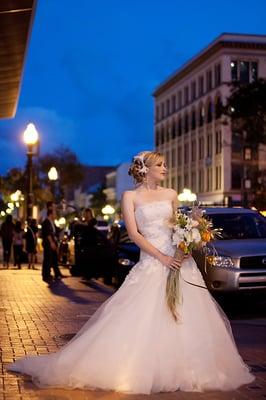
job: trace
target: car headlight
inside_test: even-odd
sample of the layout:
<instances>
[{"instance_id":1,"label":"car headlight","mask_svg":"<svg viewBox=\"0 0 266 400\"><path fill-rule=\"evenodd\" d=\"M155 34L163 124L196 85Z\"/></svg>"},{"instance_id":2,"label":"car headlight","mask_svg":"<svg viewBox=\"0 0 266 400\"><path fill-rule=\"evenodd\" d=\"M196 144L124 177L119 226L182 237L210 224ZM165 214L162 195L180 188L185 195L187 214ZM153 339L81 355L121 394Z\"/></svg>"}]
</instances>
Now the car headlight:
<instances>
[{"instance_id":1,"label":"car headlight","mask_svg":"<svg viewBox=\"0 0 266 400\"><path fill-rule=\"evenodd\" d=\"M235 267L234 266L233 260L230 257L220 256L207 256L206 258L208 263L213 266L216 267L231 268Z\"/></svg>"},{"instance_id":2,"label":"car headlight","mask_svg":"<svg viewBox=\"0 0 266 400\"><path fill-rule=\"evenodd\" d=\"M131 260L126 258L119 258L118 262L120 263L118 264L124 265L122 266L132 267L136 264Z\"/></svg>"}]
</instances>

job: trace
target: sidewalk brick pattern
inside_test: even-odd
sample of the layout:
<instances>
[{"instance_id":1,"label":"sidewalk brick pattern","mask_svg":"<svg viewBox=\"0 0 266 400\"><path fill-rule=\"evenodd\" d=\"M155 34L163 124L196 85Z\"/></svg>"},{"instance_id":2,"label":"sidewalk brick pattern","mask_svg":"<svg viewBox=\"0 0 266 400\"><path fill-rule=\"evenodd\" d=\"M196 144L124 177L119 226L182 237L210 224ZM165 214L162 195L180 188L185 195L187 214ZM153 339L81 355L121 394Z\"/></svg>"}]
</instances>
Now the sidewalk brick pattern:
<instances>
[{"instance_id":1,"label":"sidewalk brick pattern","mask_svg":"<svg viewBox=\"0 0 266 400\"><path fill-rule=\"evenodd\" d=\"M0 400L26 400L30 399L51 400L89 400L93 399L110 400L123 399L133 400L146 398L150 400L157 399L172 400L208 400L229 399L234 400L243 399L266 399L266 371L265 348L263 344L255 349L253 345L241 344L240 351L249 364L253 364L254 371L258 378L250 387L243 387L234 392L186 393L178 392L153 395L149 396L139 395L126 395L112 392L52 389L40 389L35 386L28 377L8 373L5 369L5 365L26 354L44 354L55 351L72 338L75 334L105 299L111 294L111 290L98 286L92 287L80 278L70 277L49 286L41 281L40 267L36 270L23 269L19 271L14 269L0 269L0 347L1 353ZM64 269L63 273L67 275L68 271Z\"/></svg>"}]
</instances>

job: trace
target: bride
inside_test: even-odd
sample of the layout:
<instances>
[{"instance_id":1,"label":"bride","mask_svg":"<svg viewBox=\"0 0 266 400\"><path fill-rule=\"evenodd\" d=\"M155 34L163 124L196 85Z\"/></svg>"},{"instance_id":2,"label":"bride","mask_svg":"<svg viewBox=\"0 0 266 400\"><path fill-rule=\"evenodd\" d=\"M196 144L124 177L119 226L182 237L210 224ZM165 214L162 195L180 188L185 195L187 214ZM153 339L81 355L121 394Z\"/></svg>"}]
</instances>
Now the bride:
<instances>
[{"instance_id":1,"label":"bride","mask_svg":"<svg viewBox=\"0 0 266 400\"><path fill-rule=\"evenodd\" d=\"M181 391L233 390L244 384L252 382L254 377L239 355L232 336L229 322L207 290L187 283L188 280L200 286L204 285L202 277L192 257L185 257L181 253L178 259L173 258L174 250L171 241L171 229L168 222L176 208L176 191L158 186L166 173L166 166L162 155L156 152L146 151L134 157L129 173L136 181L136 189L124 193L122 200L122 211L129 235L141 249L140 260L131 271L120 289L102 305L71 341L57 352L42 356L27 356L9 365L8 370L30 375L37 386L44 387L79 388L113 390L120 392L149 394L154 392ZM167 278L170 268L180 268L180 288L183 300L177 311L179 317L176 322L167 306L165 295Z\"/></svg>"}]
</instances>

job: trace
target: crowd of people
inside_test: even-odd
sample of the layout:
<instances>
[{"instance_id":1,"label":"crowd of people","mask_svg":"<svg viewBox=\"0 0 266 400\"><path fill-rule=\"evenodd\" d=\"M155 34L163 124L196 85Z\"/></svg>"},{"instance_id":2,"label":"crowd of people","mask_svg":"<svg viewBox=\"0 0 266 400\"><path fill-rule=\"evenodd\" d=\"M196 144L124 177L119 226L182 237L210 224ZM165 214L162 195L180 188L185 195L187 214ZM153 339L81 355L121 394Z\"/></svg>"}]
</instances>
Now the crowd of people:
<instances>
[{"instance_id":1,"label":"crowd of people","mask_svg":"<svg viewBox=\"0 0 266 400\"><path fill-rule=\"evenodd\" d=\"M62 265L68 265L69 247L69 236L55 225L55 220L57 217L57 207L55 203L51 201L46 204L46 215L38 229L37 220L32 218L25 223L18 219L13 219L12 215L7 215L0 228L0 236L2 240L3 256L3 268L9 268L11 264L11 259L13 262L13 266L21 270L22 264L27 264L29 269L34 269L37 262L38 252L38 238L41 238L42 248L42 277L43 281L49 284L54 281L64 278L59 268L59 258ZM91 245L95 244L96 230L95 226L97 222L94 217L92 209L88 208L84 210L83 218L77 221L73 221L70 226L71 236L74 236L77 225L91 228L87 230L90 235L86 235L86 239ZM51 273L53 270L53 276Z\"/></svg>"},{"instance_id":2,"label":"crowd of people","mask_svg":"<svg viewBox=\"0 0 266 400\"><path fill-rule=\"evenodd\" d=\"M0 230L0 235L2 240L3 256L3 267L8 268L9 269L12 251L13 248L13 264L19 269L21 269L21 265L26 262L28 264L28 268L35 268L35 264L37 261L37 241L38 233L37 220L32 218L28 222L24 228L22 222L18 219L14 221L12 215L7 215L5 220L2 224Z\"/></svg>"}]
</instances>

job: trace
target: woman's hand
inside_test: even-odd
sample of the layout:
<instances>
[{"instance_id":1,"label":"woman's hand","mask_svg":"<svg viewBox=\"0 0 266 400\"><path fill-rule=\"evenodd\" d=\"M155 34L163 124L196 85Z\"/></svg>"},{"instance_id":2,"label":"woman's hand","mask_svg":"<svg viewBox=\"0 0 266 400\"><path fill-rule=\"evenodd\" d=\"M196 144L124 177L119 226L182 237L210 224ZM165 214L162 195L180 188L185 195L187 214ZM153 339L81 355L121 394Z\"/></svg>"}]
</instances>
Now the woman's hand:
<instances>
[{"instance_id":1,"label":"woman's hand","mask_svg":"<svg viewBox=\"0 0 266 400\"><path fill-rule=\"evenodd\" d=\"M182 259L181 261L173 257L165 255L166 254L161 254L158 258L161 263L169 268L175 269L179 269L181 267Z\"/></svg>"}]
</instances>

